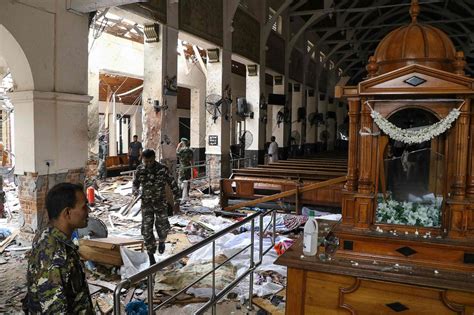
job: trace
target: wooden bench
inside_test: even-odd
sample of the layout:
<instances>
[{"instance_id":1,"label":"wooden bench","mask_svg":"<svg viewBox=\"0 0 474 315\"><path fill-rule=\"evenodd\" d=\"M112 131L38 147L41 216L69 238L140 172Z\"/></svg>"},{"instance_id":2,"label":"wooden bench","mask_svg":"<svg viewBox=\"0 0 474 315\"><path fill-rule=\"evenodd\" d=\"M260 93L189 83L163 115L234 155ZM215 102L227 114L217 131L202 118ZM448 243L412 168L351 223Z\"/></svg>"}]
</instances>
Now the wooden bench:
<instances>
[{"instance_id":1,"label":"wooden bench","mask_svg":"<svg viewBox=\"0 0 474 315\"><path fill-rule=\"evenodd\" d=\"M118 156L110 156L106 157L106 165L107 171L121 171L128 170L129 166L128 155L120 155Z\"/></svg>"},{"instance_id":2,"label":"wooden bench","mask_svg":"<svg viewBox=\"0 0 474 315\"><path fill-rule=\"evenodd\" d=\"M316 183L347 175L347 161L343 159L337 160L323 159L298 159L278 161L267 165L259 165L256 167L234 170L231 178L221 180L221 206L224 208L228 206L229 200L236 199L246 199L251 200L270 195L294 189L306 185ZM297 212L302 204L338 207L341 206L343 183L338 183L316 190L314 190L283 199L280 201L296 204Z\"/></svg>"}]
</instances>

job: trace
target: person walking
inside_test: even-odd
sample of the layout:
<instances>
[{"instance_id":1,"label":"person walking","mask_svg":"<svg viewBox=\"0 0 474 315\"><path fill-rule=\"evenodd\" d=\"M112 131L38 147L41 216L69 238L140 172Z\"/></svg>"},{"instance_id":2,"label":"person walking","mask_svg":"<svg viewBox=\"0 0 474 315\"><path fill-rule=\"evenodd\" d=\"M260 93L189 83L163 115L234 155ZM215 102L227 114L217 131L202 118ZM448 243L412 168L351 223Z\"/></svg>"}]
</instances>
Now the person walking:
<instances>
[{"instance_id":1,"label":"person walking","mask_svg":"<svg viewBox=\"0 0 474 315\"><path fill-rule=\"evenodd\" d=\"M166 185L169 185L174 196L174 211L179 212L179 199L181 195L178 185L166 166L160 163L155 160L156 156L154 150L147 149L142 152L142 159L143 163L138 166L134 176L132 192L135 196L139 195L139 189L142 188L141 197L141 202L142 222L141 231L150 260L150 265L156 263L154 256L157 248L156 241L153 231L155 225L159 239L158 251L161 255L165 249L165 243L170 226L168 219L168 215L166 199Z\"/></svg>"}]
</instances>

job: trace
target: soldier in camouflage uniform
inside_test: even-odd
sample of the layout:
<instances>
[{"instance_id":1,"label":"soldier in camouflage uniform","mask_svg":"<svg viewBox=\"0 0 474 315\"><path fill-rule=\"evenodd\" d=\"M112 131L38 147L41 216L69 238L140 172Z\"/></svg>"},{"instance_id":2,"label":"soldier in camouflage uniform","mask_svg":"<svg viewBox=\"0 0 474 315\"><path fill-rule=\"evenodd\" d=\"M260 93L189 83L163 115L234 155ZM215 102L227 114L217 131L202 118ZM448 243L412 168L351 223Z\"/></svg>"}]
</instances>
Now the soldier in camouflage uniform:
<instances>
[{"instance_id":1,"label":"soldier in camouflage uniform","mask_svg":"<svg viewBox=\"0 0 474 315\"><path fill-rule=\"evenodd\" d=\"M178 172L178 176L180 185L182 185L185 180L191 179L191 173L192 169L189 167L192 165L193 157L193 151L189 147L189 141L185 138L181 138L181 141L178 145L176 152L180 163L180 167Z\"/></svg>"},{"instance_id":2,"label":"soldier in camouflage uniform","mask_svg":"<svg viewBox=\"0 0 474 315\"><path fill-rule=\"evenodd\" d=\"M174 179L166 167L155 160L155 151L148 149L142 152L143 163L137 167L133 183L133 194L137 196L140 185L142 188L142 203L141 207L142 217L142 225L141 230L150 259L150 264L155 264L154 254L156 251L156 242L153 231L153 226L155 225L159 238L159 254L163 253L165 249L165 243L170 226L168 219L166 198L165 193L166 184L168 184L173 192L175 203L175 211L179 211L179 205L180 191Z\"/></svg>"},{"instance_id":3,"label":"soldier in camouflage uniform","mask_svg":"<svg viewBox=\"0 0 474 315\"><path fill-rule=\"evenodd\" d=\"M71 235L76 228L83 228L87 226L89 210L82 187L78 185L67 183L62 183L53 187L48 193L46 200L46 206L51 226L43 232L40 238L34 245L28 260L27 284L28 288L27 294L23 302L23 307L26 314L94 314L88 287L83 269L76 246L71 242Z\"/></svg>"}]
</instances>

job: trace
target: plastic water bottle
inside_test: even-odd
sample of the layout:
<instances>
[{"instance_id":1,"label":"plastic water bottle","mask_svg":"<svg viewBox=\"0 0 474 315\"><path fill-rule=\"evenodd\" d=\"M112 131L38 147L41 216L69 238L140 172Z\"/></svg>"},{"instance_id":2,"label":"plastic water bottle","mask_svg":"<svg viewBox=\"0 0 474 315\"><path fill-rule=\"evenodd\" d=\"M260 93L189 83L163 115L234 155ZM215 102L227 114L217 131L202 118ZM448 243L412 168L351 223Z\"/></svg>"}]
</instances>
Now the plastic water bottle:
<instances>
[{"instance_id":1,"label":"plastic water bottle","mask_svg":"<svg viewBox=\"0 0 474 315\"><path fill-rule=\"evenodd\" d=\"M316 255L318 248L318 225L317 221L314 216L314 212L309 210L309 216L307 221L305 224L304 228L303 251L304 255L308 256L312 256Z\"/></svg>"}]
</instances>

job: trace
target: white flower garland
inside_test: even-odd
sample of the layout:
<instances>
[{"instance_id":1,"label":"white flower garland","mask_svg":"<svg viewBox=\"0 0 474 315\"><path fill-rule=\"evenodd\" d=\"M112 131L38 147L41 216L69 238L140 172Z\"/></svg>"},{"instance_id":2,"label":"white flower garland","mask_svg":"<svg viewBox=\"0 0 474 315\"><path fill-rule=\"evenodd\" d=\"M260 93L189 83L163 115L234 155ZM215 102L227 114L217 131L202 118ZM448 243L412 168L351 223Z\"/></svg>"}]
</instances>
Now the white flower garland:
<instances>
[{"instance_id":1,"label":"white flower garland","mask_svg":"<svg viewBox=\"0 0 474 315\"><path fill-rule=\"evenodd\" d=\"M460 110L457 108L452 109L450 113L444 118L432 125L415 130L401 129L390 122L379 113L371 108L368 102L365 102L371 110L371 116L379 128L392 139L405 143L411 144L416 143L421 143L432 139L443 133L450 128L452 124L460 115Z\"/></svg>"}]
</instances>

